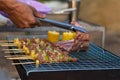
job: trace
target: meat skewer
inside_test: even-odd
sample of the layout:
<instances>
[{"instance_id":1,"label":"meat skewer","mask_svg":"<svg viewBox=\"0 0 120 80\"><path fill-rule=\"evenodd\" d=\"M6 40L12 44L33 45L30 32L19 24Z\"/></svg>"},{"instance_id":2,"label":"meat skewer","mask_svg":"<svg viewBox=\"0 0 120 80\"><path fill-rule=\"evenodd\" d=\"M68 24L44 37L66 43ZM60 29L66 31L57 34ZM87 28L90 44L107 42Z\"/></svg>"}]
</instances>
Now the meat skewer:
<instances>
[{"instance_id":1,"label":"meat skewer","mask_svg":"<svg viewBox=\"0 0 120 80\"><path fill-rule=\"evenodd\" d=\"M48 63L52 63L67 62L76 62L77 60L77 58L73 58L69 56L68 57L68 52L67 52L63 50L59 49L59 47L57 47L53 44L44 39L37 39L34 38L30 39L26 39L16 40L15 44L16 43L17 43L16 46L17 44L19 48L23 50L24 50L25 54L30 56L31 57L26 57L26 59L31 59L35 61L38 60L40 64ZM14 60L20 58L18 59L23 59L21 58L25 59L25 57L21 57L15 58L11 57L13 58L8 57L10 58L6 58L8 59L12 59Z\"/></svg>"}]
</instances>

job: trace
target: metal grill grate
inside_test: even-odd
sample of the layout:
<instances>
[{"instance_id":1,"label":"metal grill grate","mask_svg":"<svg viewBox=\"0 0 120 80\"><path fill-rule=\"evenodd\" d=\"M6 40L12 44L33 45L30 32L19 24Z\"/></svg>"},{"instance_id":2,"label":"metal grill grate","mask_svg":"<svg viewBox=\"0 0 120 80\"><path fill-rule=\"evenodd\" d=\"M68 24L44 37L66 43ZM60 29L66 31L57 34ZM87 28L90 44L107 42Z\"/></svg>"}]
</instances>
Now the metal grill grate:
<instances>
[{"instance_id":1,"label":"metal grill grate","mask_svg":"<svg viewBox=\"0 0 120 80\"><path fill-rule=\"evenodd\" d=\"M71 53L70 56L75 57L77 57L79 60L76 62L59 63L51 64L42 64L38 67L40 68L35 68L35 65L31 64L32 65L23 65L29 75L29 72L41 72L56 71L65 71L80 70L99 70L114 69L120 69L120 57L117 56L110 53L109 52L98 47L92 43L91 42L90 48L88 52L80 52L76 53L75 51L75 53Z\"/></svg>"},{"instance_id":2,"label":"metal grill grate","mask_svg":"<svg viewBox=\"0 0 120 80\"><path fill-rule=\"evenodd\" d=\"M109 70L120 69L120 57L117 56L99 47L93 43L90 44L90 49L86 52L78 52L70 53L69 55L73 57L75 57L79 59L77 62L71 62L61 63L47 64L43 64L39 65L39 68L36 68L34 64L30 64L22 65L26 71L26 74L29 75L29 73L36 72L45 72L60 71L74 71L78 70L76 71L85 70ZM24 62L29 61L31 60L20 60L20 62ZM12 38L8 38L9 40Z\"/></svg>"}]
</instances>

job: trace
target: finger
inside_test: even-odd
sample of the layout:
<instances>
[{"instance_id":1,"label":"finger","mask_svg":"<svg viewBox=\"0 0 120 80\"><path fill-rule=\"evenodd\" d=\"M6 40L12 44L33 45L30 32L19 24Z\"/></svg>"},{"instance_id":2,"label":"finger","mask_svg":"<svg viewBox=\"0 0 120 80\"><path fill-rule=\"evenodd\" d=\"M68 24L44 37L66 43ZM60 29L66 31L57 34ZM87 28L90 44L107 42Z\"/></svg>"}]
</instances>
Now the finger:
<instances>
[{"instance_id":1,"label":"finger","mask_svg":"<svg viewBox=\"0 0 120 80\"><path fill-rule=\"evenodd\" d=\"M37 26L41 26L41 24L40 20L34 17L33 16L33 21L32 19L30 23L29 21L30 26L29 27L33 28Z\"/></svg>"},{"instance_id":2,"label":"finger","mask_svg":"<svg viewBox=\"0 0 120 80\"><path fill-rule=\"evenodd\" d=\"M20 20L20 18L15 19L17 18L13 15L11 16L10 17L10 18L17 28L22 28L22 29L30 27L29 26L29 24L28 23L24 21L24 22Z\"/></svg>"},{"instance_id":3,"label":"finger","mask_svg":"<svg viewBox=\"0 0 120 80\"><path fill-rule=\"evenodd\" d=\"M45 18L46 15L44 15L39 12L35 9L33 9L34 16L37 17L41 18Z\"/></svg>"},{"instance_id":4,"label":"finger","mask_svg":"<svg viewBox=\"0 0 120 80\"><path fill-rule=\"evenodd\" d=\"M35 22L33 23L31 23L31 27L34 28L36 26L41 26L41 21L39 19L35 18Z\"/></svg>"},{"instance_id":5,"label":"finger","mask_svg":"<svg viewBox=\"0 0 120 80\"><path fill-rule=\"evenodd\" d=\"M37 27L36 26L35 24L31 24L30 27L31 28Z\"/></svg>"},{"instance_id":6,"label":"finger","mask_svg":"<svg viewBox=\"0 0 120 80\"><path fill-rule=\"evenodd\" d=\"M40 20L36 18L36 25L41 26L42 24Z\"/></svg>"},{"instance_id":7,"label":"finger","mask_svg":"<svg viewBox=\"0 0 120 80\"><path fill-rule=\"evenodd\" d=\"M25 28L29 28L31 26L28 22L24 22L24 23L20 25L20 28L24 29Z\"/></svg>"}]
</instances>

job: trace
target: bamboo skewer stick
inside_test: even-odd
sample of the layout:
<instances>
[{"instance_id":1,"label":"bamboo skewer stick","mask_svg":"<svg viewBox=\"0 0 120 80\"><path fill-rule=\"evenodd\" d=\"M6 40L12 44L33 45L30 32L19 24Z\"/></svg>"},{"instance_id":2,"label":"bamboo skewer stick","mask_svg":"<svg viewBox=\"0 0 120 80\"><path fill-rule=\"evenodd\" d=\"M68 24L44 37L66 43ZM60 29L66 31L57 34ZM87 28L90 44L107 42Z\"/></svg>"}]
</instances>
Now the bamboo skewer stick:
<instances>
[{"instance_id":1,"label":"bamboo skewer stick","mask_svg":"<svg viewBox=\"0 0 120 80\"><path fill-rule=\"evenodd\" d=\"M11 44L15 44L13 43L0 43L1 45L4 44L9 44L7 45Z\"/></svg>"},{"instance_id":2,"label":"bamboo skewer stick","mask_svg":"<svg viewBox=\"0 0 120 80\"><path fill-rule=\"evenodd\" d=\"M6 54L10 54L14 52L7 51L3 52Z\"/></svg>"},{"instance_id":3,"label":"bamboo skewer stick","mask_svg":"<svg viewBox=\"0 0 120 80\"><path fill-rule=\"evenodd\" d=\"M19 53L18 54L24 53L24 51L13 51L15 52L11 51L13 52L7 51L6 51L3 53L9 54L14 53L15 54Z\"/></svg>"},{"instance_id":4,"label":"bamboo skewer stick","mask_svg":"<svg viewBox=\"0 0 120 80\"><path fill-rule=\"evenodd\" d=\"M12 43L11 42L13 43L13 40L0 40L0 43L10 43L8 42Z\"/></svg>"},{"instance_id":5,"label":"bamboo skewer stick","mask_svg":"<svg viewBox=\"0 0 120 80\"><path fill-rule=\"evenodd\" d=\"M39 64L39 60L34 61L36 62L28 62L16 63L12 63L12 65L17 65L30 64L35 64L36 66L36 68L38 68L40 63Z\"/></svg>"},{"instance_id":6,"label":"bamboo skewer stick","mask_svg":"<svg viewBox=\"0 0 120 80\"><path fill-rule=\"evenodd\" d=\"M0 45L0 46L5 47L17 46L13 44L4 44Z\"/></svg>"},{"instance_id":7,"label":"bamboo skewer stick","mask_svg":"<svg viewBox=\"0 0 120 80\"><path fill-rule=\"evenodd\" d=\"M28 59L32 59L34 58L28 57L15 57L11 58L13 57L9 57L6 59L13 60L23 60Z\"/></svg>"},{"instance_id":8,"label":"bamboo skewer stick","mask_svg":"<svg viewBox=\"0 0 120 80\"><path fill-rule=\"evenodd\" d=\"M8 55L3 57L9 58L20 57L29 57L29 55Z\"/></svg>"},{"instance_id":9,"label":"bamboo skewer stick","mask_svg":"<svg viewBox=\"0 0 120 80\"><path fill-rule=\"evenodd\" d=\"M9 47L14 46L18 46L12 43L3 43L1 44L0 45L0 46L4 47L5 46Z\"/></svg>"},{"instance_id":10,"label":"bamboo skewer stick","mask_svg":"<svg viewBox=\"0 0 120 80\"><path fill-rule=\"evenodd\" d=\"M23 49L1 49L4 51L20 51L24 52Z\"/></svg>"},{"instance_id":11,"label":"bamboo skewer stick","mask_svg":"<svg viewBox=\"0 0 120 80\"><path fill-rule=\"evenodd\" d=\"M9 54L14 53L15 54L19 53L23 53L25 52L21 49L1 49L5 52L3 53Z\"/></svg>"},{"instance_id":12,"label":"bamboo skewer stick","mask_svg":"<svg viewBox=\"0 0 120 80\"><path fill-rule=\"evenodd\" d=\"M28 64L35 64L35 62L24 62L22 63L12 63L12 65L17 65Z\"/></svg>"}]
</instances>

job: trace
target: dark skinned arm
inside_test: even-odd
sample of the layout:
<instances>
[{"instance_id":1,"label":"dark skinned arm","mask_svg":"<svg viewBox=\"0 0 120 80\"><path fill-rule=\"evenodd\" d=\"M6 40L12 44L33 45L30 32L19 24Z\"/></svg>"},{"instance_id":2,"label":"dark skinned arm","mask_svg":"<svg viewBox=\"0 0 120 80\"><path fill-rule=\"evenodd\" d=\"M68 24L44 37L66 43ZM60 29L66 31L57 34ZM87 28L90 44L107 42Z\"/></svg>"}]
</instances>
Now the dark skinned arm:
<instances>
[{"instance_id":1,"label":"dark skinned arm","mask_svg":"<svg viewBox=\"0 0 120 80\"><path fill-rule=\"evenodd\" d=\"M36 25L40 25L40 22L37 21L35 17L44 18L45 16L35 10L35 8L33 8L33 7L21 2L19 2L16 0L0 0L0 10L8 14L9 17L15 25L19 28L23 28L34 27Z\"/></svg>"}]
</instances>

